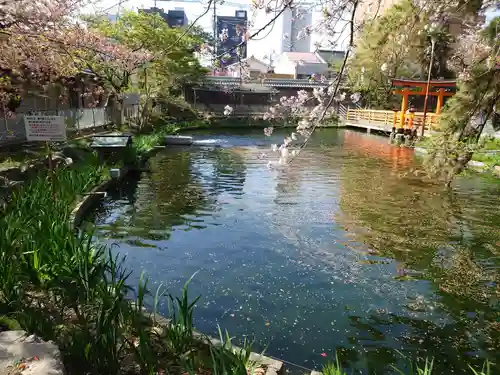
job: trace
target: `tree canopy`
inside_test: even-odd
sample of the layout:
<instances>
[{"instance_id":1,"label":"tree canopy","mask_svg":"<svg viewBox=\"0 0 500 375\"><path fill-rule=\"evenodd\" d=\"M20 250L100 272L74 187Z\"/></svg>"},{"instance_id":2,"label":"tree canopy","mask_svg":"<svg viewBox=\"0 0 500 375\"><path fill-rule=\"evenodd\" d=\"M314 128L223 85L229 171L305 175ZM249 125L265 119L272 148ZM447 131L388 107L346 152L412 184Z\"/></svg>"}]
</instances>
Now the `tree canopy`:
<instances>
[{"instance_id":1,"label":"tree canopy","mask_svg":"<svg viewBox=\"0 0 500 375\"><path fill-rule=\"evenodd\" d=\"M458 75L458 93L448 101L440 120L440 126L441 134L435 138L430 154L426 161L427 167L434 176L443 178L449 185L454 175L462 171L471 159L473 153L478 146L478 142L487 122L493 118L494 114L500 100L500 68L498 64L500 53L500 17L495 17L485 28L471 29L459 39L454 55L450 61Z\"/></svg>"},{"instance_id":2,"label":"tree canopy","mask_svg":"<svg viewBox=\"0 0 500 375\"><path fill-rule=\"evenodd\" d=\"M142 66L137 76L139 87L148 90L156 95L165 97L169 95L178 93L183 84L198 80L205 72L195 57L194 52L203 41L200 36L179 28L171 28L159 15L129 12L125 12L114 24L106 20L95 24L95 26L102 34L134 51L143 49L151 53L151 58L146 65Z\"/></svg>"},{"instance_id":3,"label":"tree canopy","mask_svg":"<svg viewBox=\"0 0 500 375\"><path fill-rule=\"evenodd\" d=\"M425 79L428 68L431 50L430 49L429 35L424 30L429 24L429 18L412 0L404 0L389 8L385 13L364 25L357 39L355 53L350 61L348 77L350 85L354 91L362 92L365 102L371 106L391 109L396 103L391 90L391 78ZM450 75L445 63L452 37L443 29L433 35L436 39L435 54L433 73L435 77Z\"/></svg>"},{"instance_id":4,"label":"tree canopy","mask_svg":"<svg viewBox=\"0 0 500 375\"><path fill-rule=\"evenodd\" d=\"M167 96L178 93L184 83L196 80L205 73L193 53L203 41L200 36L187 30L172 28L158 15L125 13L114 23L98 17L77 17L75 12L82 4L82 0L43 0L29 1L5 0L0 11L0 45L2 52L0 59L1 76L0 81L0 108L3 112L13 97L19 98L29 91L42 93L58 82L64 89L68 89L65 79L85 73L93 75L98 88L89 88L82 95L101 95L104 91L121 101L124 93L131 91L140 92L146 91L155 96Z\"/></svg>"}]
</instances>

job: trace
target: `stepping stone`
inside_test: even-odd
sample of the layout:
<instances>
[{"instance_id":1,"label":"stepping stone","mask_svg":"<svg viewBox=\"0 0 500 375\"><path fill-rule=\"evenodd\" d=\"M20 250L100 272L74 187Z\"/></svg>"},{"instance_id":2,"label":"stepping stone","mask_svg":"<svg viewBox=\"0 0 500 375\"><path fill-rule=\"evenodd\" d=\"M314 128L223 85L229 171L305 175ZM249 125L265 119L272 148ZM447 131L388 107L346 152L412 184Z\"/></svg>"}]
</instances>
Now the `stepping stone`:
<instances>
[{"instance_id":1,"label":"stepping stone","mask_svg":"<svg viewBox=\"0 0 500 375\"><path fill-rule=\"evenodd\" d=\"M34 335L28 335L25 331L18 330L0 332L0 374L8 374L12 372L16 369L22 369L22 375L62 375L65 373L61 358L61 354L58 347L52 341L46 342Z\"/></svg>"},{"instance_id":2,"label":"stepping stone","mask_svg":"<svg viewBox=\"0 0 500 375\"><path fill-rule=\"evenodd\" d=\"M165 145L191 145L193 142L193 137L189 136L175 136L171 135L169 136L165 136L164 141Z\"/></svg>"}]
</instances>

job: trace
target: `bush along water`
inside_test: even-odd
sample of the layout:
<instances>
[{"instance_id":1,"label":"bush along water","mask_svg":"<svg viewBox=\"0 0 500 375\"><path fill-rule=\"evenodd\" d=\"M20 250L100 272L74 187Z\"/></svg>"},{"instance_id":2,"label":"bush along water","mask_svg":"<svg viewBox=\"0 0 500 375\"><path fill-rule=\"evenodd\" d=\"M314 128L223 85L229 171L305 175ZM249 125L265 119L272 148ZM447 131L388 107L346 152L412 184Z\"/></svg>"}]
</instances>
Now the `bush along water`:
<instances>
[{"instance_id":1,"label":"bush along water","mask_svg":"<svg viewBox=\"0 0 500 375\"><path fill-rule=\"evenodd\" d=\"M84 231L77 233L70 223L70 213L79 197L108 176L107 168L98 164L95 157L85 165L72 168L58 168L50 177L46 172L13 193L3 210L0 222L0 310L2 325L7 328L16 327L57 343L61 349L68 374L146 374L175 373L247 374L246 368L253 368L249 362L250 345L246 345L242 351L231 347L228 337L217 348L204 338L194 336L192 318L195 301L189 301L187 283L179 298L168 295L159 289L154 296L155 306L162 297L170 302L170 318L162 323L144 313L144 301L150 295L147 278L142 277L134 292L127 282L130 272L123 267L123 260L104 247L92 241L92 233Z\"/></svg>"}]
</instances>

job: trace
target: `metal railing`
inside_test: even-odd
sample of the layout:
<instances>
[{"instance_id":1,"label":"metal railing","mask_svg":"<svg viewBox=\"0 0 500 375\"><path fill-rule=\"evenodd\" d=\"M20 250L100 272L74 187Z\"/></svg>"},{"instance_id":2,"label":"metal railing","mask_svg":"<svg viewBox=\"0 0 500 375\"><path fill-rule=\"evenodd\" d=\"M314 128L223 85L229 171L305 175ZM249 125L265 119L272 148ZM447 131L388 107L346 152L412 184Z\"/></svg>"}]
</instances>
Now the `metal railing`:
<instances>
[{"instance_id":1,"label":"metal railing","mask_svg":"<svg viewBox=\"0 0 500 375\"><path fill-rule=\"evenodd\" d=\"M64 116L67 129L77 131L108 125L113 122L113 117L111 111L107 108L102 107L100 108L68 109L60 110L34 110L21 113L15 113L14 117L8 118L0 119L0 145L10 143L15 143L24 142L26 138L24 120L24 115L53 115ZM124 107L124 115L125 119L130 120L135 119L139 117L139 105L129 105Z\"/></svg>"},{"instance_id":2,"label":"metal railing","mask_svg":"<svg viewBox=\"0 0 500 375\"><path fill-rule=\"evenodd\" d=\"M394 126L399 128L401 112L397 112L384 110L360 109L354 109L348 108L345 116L346 122L369 126L370 125L390 130ZM423 124L423 120L424 116L423 112L416 112L412 114L404 114L404 128L421 128ZM431 130L436 128L439 120L439 115L434 113L427 113L425 120L425 130Z\"/></svg>"},{"instance_id":3,"label":"metal railing","mask_svg":"<svg viewBox=\"0 0 500 375\"><path fill-rule=\"evenodd\" d=\"M230 116L262 116L269 110L269 105L230 105L233 110ZM209 104L197 103L193 106L195 110L205 113L211 113L217 116L224 116L224 113L226 105L220 104Z\"/></svg>"}]
</instances>

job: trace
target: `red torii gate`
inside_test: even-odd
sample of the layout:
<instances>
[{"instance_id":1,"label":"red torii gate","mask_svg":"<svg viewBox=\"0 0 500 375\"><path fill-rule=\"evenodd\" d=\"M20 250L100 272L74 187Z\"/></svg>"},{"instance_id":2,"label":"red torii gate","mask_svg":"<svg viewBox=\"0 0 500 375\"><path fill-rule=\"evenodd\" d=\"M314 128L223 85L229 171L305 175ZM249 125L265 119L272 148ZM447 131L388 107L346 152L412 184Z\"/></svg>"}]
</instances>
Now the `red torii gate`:
<instances>
[{"instance_id":1,"label":"red torii gate","mask_svg":"<svg viewBox=\"0 0 500 375\"><path fill-rule=\"evenodd\" d=\"M400 89L392 91L394 95L402 95L401 109L398 128L403 130L405 123L406 111L408 110L409 96L416 95L423 96L428 95L438 97L435 114L439 115L444 103L444 97L449 97L455 95L455 91L451 91L456 88L456 80L433 80L429 81L398 79L392 79L391 82L393 87L399 87Z\"/></svg>"}]
</instances>

